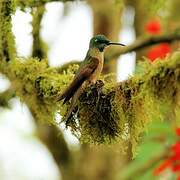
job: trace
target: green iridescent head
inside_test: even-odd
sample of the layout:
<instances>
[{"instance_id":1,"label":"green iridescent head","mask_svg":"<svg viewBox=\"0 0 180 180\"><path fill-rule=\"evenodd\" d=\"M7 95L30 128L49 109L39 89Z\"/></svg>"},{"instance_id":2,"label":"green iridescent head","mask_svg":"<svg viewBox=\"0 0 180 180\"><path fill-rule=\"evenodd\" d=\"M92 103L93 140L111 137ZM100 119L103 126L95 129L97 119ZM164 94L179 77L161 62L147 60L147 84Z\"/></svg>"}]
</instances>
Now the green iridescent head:
<instances>
[{"instance_id":1,"label":"green iridescent head","mask_svg":"<svg viewBox=\"0 0 180 180\"><path fill-rule=\"evenodd\" d=\"M98 48L100 52L103 52L106 47L110 45L118 45L125 46L124 44L112 42L103 35L97 35L93 37L90 41L89 47L92 48Z\"/></svg>"}]
</instances>

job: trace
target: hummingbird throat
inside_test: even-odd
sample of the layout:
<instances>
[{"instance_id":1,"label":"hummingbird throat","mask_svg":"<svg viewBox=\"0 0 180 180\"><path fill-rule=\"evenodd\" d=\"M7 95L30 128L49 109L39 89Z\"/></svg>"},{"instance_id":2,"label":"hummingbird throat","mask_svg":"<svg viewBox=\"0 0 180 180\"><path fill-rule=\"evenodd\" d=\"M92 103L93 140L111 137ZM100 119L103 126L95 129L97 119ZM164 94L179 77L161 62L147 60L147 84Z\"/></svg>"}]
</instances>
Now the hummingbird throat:
<instances>
[{"instance_id":1,"label":"hummingbird throat","mask_svg":"<svg viewBox=\"0 0 180 180\"><path fill-rule=\"evenodd\" d=\"M101 62L104 58L104 52L99 50L98 48L91 48L89 51L89 55L92 57L99 59Z\"/></svg>"}]
</instances>

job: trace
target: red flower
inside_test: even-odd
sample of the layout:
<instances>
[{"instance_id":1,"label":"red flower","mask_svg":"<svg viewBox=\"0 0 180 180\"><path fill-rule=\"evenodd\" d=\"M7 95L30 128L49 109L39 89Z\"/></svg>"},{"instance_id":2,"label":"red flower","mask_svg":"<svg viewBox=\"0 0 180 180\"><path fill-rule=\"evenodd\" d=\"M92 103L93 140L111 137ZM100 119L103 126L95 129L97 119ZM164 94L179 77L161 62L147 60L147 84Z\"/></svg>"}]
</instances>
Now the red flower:
<instances>
[{"instance_id":1,"label":"red flower","mask_svg":"<svg viewBox=\"0 0 180 180\"><path fill-rule=\"evenodd\" d=\"M178 172L179 171L180 173L180 164L172 166L172 171L174 172Z\"/></svg>"},{"instance_id":2,"label":"red flower","mask_svg":"<svg viewBox=\"0 0 180 180\"><path fill-rule=\"evenodd\" d=\"M176 142L172 147L172 150L174 154L174 156L172 156L172 160L180 160L180 141Z\"/></svg>"},{"instance_id":3,"label":"red flower","mask_svg":"<svg viewBox=\"0 0 180 180\"><path fill-rule=\"evenodd\" d=\"M155 169L153 174L156 175L158 175L163 171L169 167L170 167L172 162L171 159L168 159L164 161L159 167Z\"/></svg>"},{"instance_id":4,"label":"red flower","mask_svg":"<svg viewBox=\"0 0 180 180\"><path fill-rule=\"evenodd\" d=\"M175 132L176 130L176 135L179 136L180 136L180 128L176 128Z\"/></svg>"},{"instance_id":5,"label":"red flower","mask_svg":"<svg viewBox=\"0 0 180 180\"><path fill-rule=\"evenodd\" d=\"M166 169L169 168L173 171L172 172L178 173L178 175L177 180L180 180L180 141L178 141L173 145L172 145L169 153L169 157L166 159L164 161L161 165L154 170L154 175L158 175ZM176 133L179 137L180 135L180 128L177 128L176 131Z\"/></svg>"},{"instance_id":6,"label":"red flower","mask_svg":"<svg viewBox=\"0 0 180 180\"><path fill-rule=\"evenodd\" d=\"M152 20L148 22L145 26L145 31L150 34L156 35L161 33L161 25L159 21L157 20Z\"/></svg>"},{"instance_id":7,"label":"red flower","mask_svg":"<svg viewBox=\"0 0 180 180\"><path fill-rule=\"evenodd\" d=\"M167 43L161 43L160 45L153 47L149 50L147 56L152 62L158 58L165 58L166 55L171 52L171 48L169 44Z\"/></svg>"}]
</instances>

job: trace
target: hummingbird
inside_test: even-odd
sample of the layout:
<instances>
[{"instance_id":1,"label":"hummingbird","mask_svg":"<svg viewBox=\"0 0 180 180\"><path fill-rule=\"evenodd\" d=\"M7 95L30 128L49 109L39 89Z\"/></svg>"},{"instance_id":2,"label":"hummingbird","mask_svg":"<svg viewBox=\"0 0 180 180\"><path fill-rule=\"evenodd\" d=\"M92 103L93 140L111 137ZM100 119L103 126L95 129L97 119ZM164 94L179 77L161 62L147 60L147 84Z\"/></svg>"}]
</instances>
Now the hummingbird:
<instances>
[{"instance_id":1,"label":"hummingbird","mask_svg":"<svg viewBox=\"0 0 180 180\"><path fill-rule=\"evenodd\" d=\"M71 99L70 107L67 113L65 118L65 122L69 122L68 121L71 117L74 110L76 106L78 98L86 87L96 83L103 69L104 59L104 52L107 47L111 45L116 45L125 46L125 45L120 43L114 42L112 42L103 35L97 35L90 39L89 48L85 58L82 62L74 77L73 81L70 84L65 90L58 98L58 102L64 99L63 104L64 104Z\"/></svg>"}]
</instances>

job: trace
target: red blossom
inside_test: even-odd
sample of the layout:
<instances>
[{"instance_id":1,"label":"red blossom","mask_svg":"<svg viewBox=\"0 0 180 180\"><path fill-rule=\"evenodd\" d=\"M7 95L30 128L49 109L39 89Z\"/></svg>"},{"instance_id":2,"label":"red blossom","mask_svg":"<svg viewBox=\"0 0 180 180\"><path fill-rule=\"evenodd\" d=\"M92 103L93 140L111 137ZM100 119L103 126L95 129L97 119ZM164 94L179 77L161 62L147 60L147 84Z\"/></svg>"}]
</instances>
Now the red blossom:
<instances>
[{"instance_id":1,"label":"red blossom","mask_svg":"<svg viewBox=\"0 0 180 180\"><path fill-rule=\"evenodd\" d=\"M176 142L172 147L172 150L174 154L174 156L172 156L173 160L180 160L180 141Z\"/></svg>"},{"instance_id":2,"label":"red blossom","mask_svg":"<svg viewBox=\"0 0 180 180\"><path fill-rule=\"evenodd\" d=\"M175 144L171 146L171 148L169 152L169 157L166 159L164 161L161 165L154 170L154 175L158 175L166 169L169 168L173 171L172 172L178 173L178 175L177 180L180 180L180 140L178 140ZM180 136L180 128L177 128L176 131L177 136Z\"/></svg>"},{"instance_id":3,"label":"red blossom","mask_svg":"<svg viewBox=\"0 0 180 180\"><path fill-rule=\"evenodd\" d=\"M180 128L176 128L175 132L176 130L176 135L179 136L180 136Z\"/></svg>"},{"instance_id":4,"label":"red blossom","mask_svg":"<svg viewBox=\"0 0 180 180\"><path fill-rule=\"evenodd\" d=\"M155 169L153 174L156 175L158 175L163 171L169 167L170 167L172 162L171 159L168 159L164 161L159 167Z\"/></svg>"},{"instance_id":5,"label":"red blossom","mask_svg":"<svg viewBox=\"0 0 180 180\"><path fill-rule=\"evenodd\" d=\"M179 171L180 173L180 164L172 166L172 171L174 172L178 172Z\"/></svg>"},{"instance_id":6,"label":"red blossom","mask_svg":"<svg viewBox=\"0 0 180 180\"><path fill-rule=\"evenodd\" d=\"M167 43L162 43L158 45L153 47L147 52L147 56L151 62L155 61L157 58L161 58L161 59L165 58L167 54L171 52L171 48L169 44ZM146 33L153 35L157 35L161 34L162 30L161 29L161 25L159 20L155 19L154 19L152 20L151 20L145 24L145 29Z\"/></svg>"},{"instance_id":7,"label":"red blossom","mask_svg":"<svg viewBox=\"0 0 180 180\"><path fill-rule=\"evenodd\" d=\"M153 47L148 51L147 56L150 60L152 62L156 60L158 58L162 58L162 59L166 57L167 54L171 52L171 48L169 44L167 43L162 43L158 45L154 47Z\"/></svg>"},{"instance_id":8,"label":"red blossom","mask_svg":"<svg viewBox=\"0 0 180 180\"><path fill-rule=\"evenodd\" d=\"M149 34L151 34L156 35L161 33L161 25L159 21L157 20L152 20L148 22L145 26L145 31Z\"/></svg>"}]
</instances>

